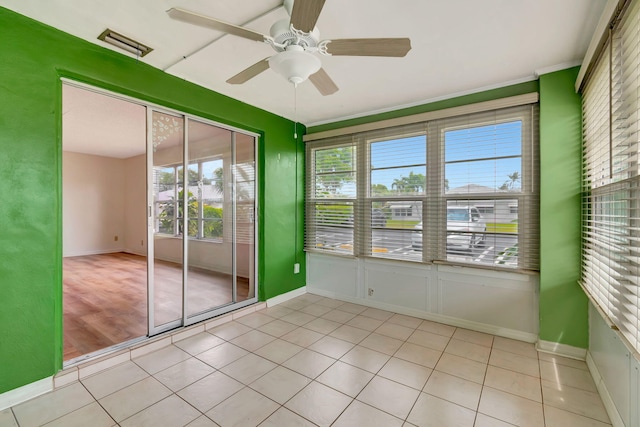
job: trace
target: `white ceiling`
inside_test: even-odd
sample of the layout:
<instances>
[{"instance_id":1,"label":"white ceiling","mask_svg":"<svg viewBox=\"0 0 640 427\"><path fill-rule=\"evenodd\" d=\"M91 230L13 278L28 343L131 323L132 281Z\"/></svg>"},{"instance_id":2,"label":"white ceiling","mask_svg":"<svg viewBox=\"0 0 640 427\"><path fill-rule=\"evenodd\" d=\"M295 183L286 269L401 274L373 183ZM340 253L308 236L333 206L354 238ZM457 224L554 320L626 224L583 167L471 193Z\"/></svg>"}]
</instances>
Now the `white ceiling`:
<instances>
[{"instance_id":1,"label":"white ceiling","mask_svg":"<svg viewBox=\"0 0 640 427\"><path fill-rule=\"evenodd\" d=\"M122 159L144 154L146 150L146 108L138 104L108 95L64 84L62 88L62 107L63 111L62 122L63 150L73 152ZM190 156L209 157L227 154L231 149L232 138L231 131L211 124L190 120L189 125L189 142L196 143L195 148L190 145ZM153 112L153 123L167 119L174 121L175 126L168 126L165 130L153 128L152 132L154 143L159 151L178 146L182 143L183 123L181 119L159 112ZM251 153L253 146L238 139L236 147L236 156L245 157ZM170 163L181 162L182 151L171 151ZM166 159L169 154L161 156ZM205 144L197 143L206 140Z\"/></svg>"},{"instance_id":2,"label":"white ceiling","mask_svg":"<svg viewBox=\"0 0 640 427\"><path fill-rule=\"evenodd\" d=\"M172 7L180 7L240 25L268 34L271 23L287 15L279 0L100 0L0 0L0 5L97 44L116 50L96 38L107 27L151 46L155 50L141 60L155 67L215 91L308 125L313 125L426 102L512 83L534 79L536 70L580 63L607 0L351 0L347 1L327 0L317 24L322 39L362 37L411 37L412 49L405 58L348 57L321 57L324 68L340 88L336 94L324 97L307 81L297 87L298 109L294 114L294 87L270 69L243 85L228 85L225 80L252 64L274 53L268 45L219 33L170 19L165 12Z\"/></svg>"},{"instance_id":3,"label":"white ceiling","mask_svg":"<svg viewBox=\"0 0 640 427\"><path fill-rule=\"evenodd\" d=\"M105 95L63 84L63 107L62 126L63 150L80 153L124 159L145 153L146 148L146 110L143 106Z\"/></svg>"}]
</instances>

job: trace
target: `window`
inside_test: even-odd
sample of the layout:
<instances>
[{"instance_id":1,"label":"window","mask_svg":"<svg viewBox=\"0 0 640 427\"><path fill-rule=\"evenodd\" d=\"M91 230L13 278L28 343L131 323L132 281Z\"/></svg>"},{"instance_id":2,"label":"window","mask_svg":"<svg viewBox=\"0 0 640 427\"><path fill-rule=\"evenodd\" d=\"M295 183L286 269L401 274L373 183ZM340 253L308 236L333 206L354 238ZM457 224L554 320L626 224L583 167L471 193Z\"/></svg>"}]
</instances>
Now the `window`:
<instances>
[{"instance_id":1,"label":"window","mask_svg":"<svg viewBox=\"0 0 640 427\"><path fill-rule=\"evenodd\" d=\"M187 203L189 216L188 227L188 236L197 239L222 239L223 230L224 174L222 159L212 159L199 161L189 164L188 169ZM157 227L160 233L175 235L183 235L183 199L184 195L183 174L183 168L180 164L171 166L156 167L154 171L156 197L155 201L156 217L158 222Z\"/></svg>"},{"instance_id":2,"label":"window","mask_svg":"<svg viewBox=\"0 0 640 427\"><path fill-rule=\"evenodd\" d=\"M412 217L413 215L413 211L412 207L405 207L407 208L402 207L398 207L392 210L392 214L393 216L404 217Z\"/></svg>"},{"instance_id":3,"label":"window","mask_svg":"<svg viewBox=\"0 0 640 427\"><path fill-rule=\"evenodd\" d=\"M308 185L307 222L314 225L307 230L305 241L306 247L327 251L346 254L354 254L354 212L356 193L356 147L349 144L337 144L329 147L321 147L313 151L308 158L308 169L314 171L307 180Z\"/></svg>"},{"instance_id":4,"label":"window","mask_svg":"<svg viewBox=\"0 0 640 427\"><path fill-rule=\"evenodd\" d=\"M447 223L446 252L447 260L457 262L471 262L517 267L519 262L520 235L534 235L536 224L532 222L520 233L517 202L520 197L533 197L533 191L523 192L523 153L530 144L525 137L524 129L529 127L525 114L515 111L479 116L477 121L470 121L466 118L448 120L443 124L444 140L445 195L447 206ZM536 183L535 171L529 171L526 184L531 185ZM535 256L530 253L528 262L535 266Z\"/></svg>"},{"instance_id":5,"label":"window","mask_svg":"<svg viewBox=\"0 0 640 427\"><path fill-rule=\"evenodd\" d=\"M640 59L637 53L640 47L640 4L636 1L618 17L602 52L590 71L583 90L583 235L581 284L598 309L619 331L630 349L640 352L640 317L639 313L640 255L640 178L638 171L638 131L640 123L638 96L640 89Z\"/></svg>"},{"instance_id":6,"label":"window","mask_svg":"<svg viewBox=\"0 0 640 427\"><path fill-rule=\"evenodd\" d=\"M537 173L536 105L517 107L366 132L308 143L306 250L422 262L443 261L453 263L473 264L493 268L538 269Z\"/></svg>"},{"instance_id":7,"label":"window","mask_svg":"<svg viewBox=\"0 0 640 427\"><path fill-rule=\"evenodd\" d=\"M362 244L362 250L368 256L388 258L420 260L421 255L412 249L411 236L414 229L422 220L422 198L426 193L426 174L427 168L426 133L421 129L419 132L396 135L364 135L362 139L366 155L366 172L368 185L364 192L364 215L370 221L364 221L357 233Z\"/></svg>"},{"instance_id":8,"label":"window","mask_svg":"<svg viewBox=\"0 0 640 427\"><path fill-rule=\"evenodd\" d=\"M480 214L493 214L494 212L494 206L488 206L478 205L476 206Z\"/></svg>"},{"instance_id":9,"label":"window","mask_svg":"<svg viewBox=\"0 0 640 427\"><path fill-rule=\"evenodd\" d=\"M182 185L181 180L182 174L181 167L177 166L159 167L154 168L154 191L156 194L155 200L156 220L158 223L155 228L161 233L174 235L182 232L178 232L180 225L178 213L181 209L181 201Z\"/></svg>"}]
</instances>

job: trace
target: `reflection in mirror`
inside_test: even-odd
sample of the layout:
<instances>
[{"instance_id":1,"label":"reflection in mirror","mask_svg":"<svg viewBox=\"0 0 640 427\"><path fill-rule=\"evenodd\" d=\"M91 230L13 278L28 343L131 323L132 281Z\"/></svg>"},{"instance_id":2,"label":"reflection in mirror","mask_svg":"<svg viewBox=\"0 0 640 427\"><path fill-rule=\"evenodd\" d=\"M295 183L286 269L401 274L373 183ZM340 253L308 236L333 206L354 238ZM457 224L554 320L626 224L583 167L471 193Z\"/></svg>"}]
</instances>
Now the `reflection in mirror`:
<instances>
[{"instance_id":1,"label":"reflection in mirror","mask_svg":"<svg viewBox=\"0 0 640 427\"><path fill-rule=\"evenodd\" d=\"M152 172L153 246L154 262L151 293L153 299L151 331L164 330L182 324L187 325L207 318L223 306L227 311L232 304L255 298L255 235L256 213L255 138L197 120L156 112L152 112ZM186 132L189 141L182 141Z\"/></svg>"},{"instance_id":2,"label":"reflection in mirror","mask_svg":"<svg viewBox=\"0 0 640 427\"><path fill-rule=\"evenodd\" d=\"M255 191L256 182L255 171L255 138L249 135L235 134L235 162L232 169L232 177L235 184L235 228L237 287L237 301L245 300L256 296L255 283L255 222L256 218Z\"/></svg>"},{"instance_id":3,"label":"reflection in mirror","mask_svg":"<svg viewBox=\"0 0 640 427\"><path fill-rule=\"evenodd\" d=\"M181 237L183 222L183 150L184 118L154 111L152 115L153 169L153 206L154 211L153 240L154 261L153 266L153 326L157 327L182 319L182 309L183 275L182 270L183 249Z\"/></svg>"},{"instance_id":4,"label":"reflection in mirror","mask_svg":"<svg viewBox=\"0 0 640 427\"><path fill-rule=\"evenodd\" d=\"M233 302L233 241L228 231L233 216L226 206L231 194L227 179L232 150L232 132L222 128L190 119L188 123L188 191L189 196L188 223L187 299L186 309L188 318Z\"/></svg>"}]
</instances>

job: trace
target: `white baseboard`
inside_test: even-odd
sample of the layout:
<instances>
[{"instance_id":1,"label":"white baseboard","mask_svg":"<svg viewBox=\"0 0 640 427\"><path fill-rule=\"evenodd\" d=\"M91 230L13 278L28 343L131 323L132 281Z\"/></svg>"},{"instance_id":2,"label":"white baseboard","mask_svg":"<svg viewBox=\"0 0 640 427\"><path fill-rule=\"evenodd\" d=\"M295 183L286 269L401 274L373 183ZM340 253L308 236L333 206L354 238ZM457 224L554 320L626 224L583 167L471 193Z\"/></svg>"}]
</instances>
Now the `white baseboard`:
<instances>
[{"instance_id":1,"label":"white baseboard","mask_svg":"<svg viewBox=\"0 0 640 427\"><path fill-rule=\"evenodd\" d=\"M613 427L626 427L615 405L612 397L610 394L593 358L589 352L586 353L586 362L597 388Z\"/></svg>"},{"instance_id":2,"label":"white baseboard","mask_svg":"<svg viewBox=\"0 0 640 427\"><path fill-rule=\"evenodd\" d=\"M101 249L82 251L71 252L69 253L65 252L62 257L71 257L84 256L95 255L115 253L121 252L125 252L127 250L124 248L114 248L110 249L105 249L99 250Z\"/></svg>"},{"instance_id":3,"label":"white baseboard","mask_svg":"<svg viewBox=\"0 0 640 427\"><path fill-rule=\"evenodd\" d=\"M266 302L268 307L270 307L284 302L307 293L306 286L295 289L286 293L277 296L269 299Z\"/></svg>"},{"instance_id":4,"label":"white baseboard","mask_svg":"<svg viewBox=\"0 0 640 427\"><path fill-rule=\"evenodd\" d=\"M584 361L586 358L587 350L582 348L571 346L559 343L541 340L538 340L536 347L538 351L557 355L565 357Z\"/></svg>"},{"instance_id":5,"label":"white baseboard","mask_svg":"<svg viewBox=\"0 0 640 427\"><path fill-rule=\"evenodd\" d=\"M51 391L53 390L53 377L49 377L42 379L15 389L11 390L0 395L0 411L16 405Z\"/></svg>"},{"instance_id":6,"label":"white baseboard","mask_svg":"<svg viewBox=\"0 0 640 427\"><path fill-rule=\"evenodd\" d=\"M142 251L140 251L133 249L127 248L123 250L123 252L134 255L145 257L147 256L147 252L146 250Z\"/></svg>"},{"instance_id":7,"label":"white baseboard","mask_svg":"<svg viewBox=\"0 0 640 427\"><path fill-rule=\"evenodd\" d=\"M333 292L312 288L307 288L307 292L313 294L370 307L419 318L445 324L503 337L531 343L535 343L538 339L537 334L520 331L482 323L424 311L370 300L343 296Z\"/></svg>"}]
</instances>

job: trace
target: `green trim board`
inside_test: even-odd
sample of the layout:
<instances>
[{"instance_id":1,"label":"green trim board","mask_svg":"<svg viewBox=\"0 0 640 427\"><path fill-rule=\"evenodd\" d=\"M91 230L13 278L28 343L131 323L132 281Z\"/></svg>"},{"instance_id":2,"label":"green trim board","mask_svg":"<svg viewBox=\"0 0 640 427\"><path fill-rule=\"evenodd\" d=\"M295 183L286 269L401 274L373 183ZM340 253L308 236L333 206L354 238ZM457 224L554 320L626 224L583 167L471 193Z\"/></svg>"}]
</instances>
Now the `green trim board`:
<instances>
[{"instance_id":1,"label":"green trim board","mask_svg":"<svg viewBox=\"0 0 640 427\"><path fill-rule=\"evenodd\" d=\"M259 144L259 248L259 299L264 300L305 285L305 260L301 242L303 238L303 178L304 152L301 136L304 130L298 125L299 139L294 139L294 122L187 82L128 57L77 38L0 7L0 76L0 191L5 202L0 205L0 221L4 229L0 251L0 300L4 304L0 314L0 394L54 374L62 367L62 321L61 116L61 76L70 79L257 133L261 136ZM293 262L301 263L301 273L293 275Z\"/></svg>"},{"instance_id":2,"label":"green trim board","mask_svg":"<svg viewBox=\"0 0 640 427\"><path fill-rule=\"evenodd\" d=\"M531 93L538 92L538 80L531 81L466 95L402 109L346 120L315 126L309 127L308 134L321 132L385 120L456 107L503 98Z\"/></svg>"},{"instance_id":3,"label":"green trim board","mask_svg":"<svg viewBox=\"0 0 640 427\"><path fill-rule=\"evenodd\" d=\"M582 129L581 97L575 91L574 85L578 71L577 67L540 76L540 159L541 169L540 192L540 295L539 299L540 315L540 339L580 348L588 348L588 304L587 297L578 285L581 265L581 219Z\"/></svg>"}]
</instances>

